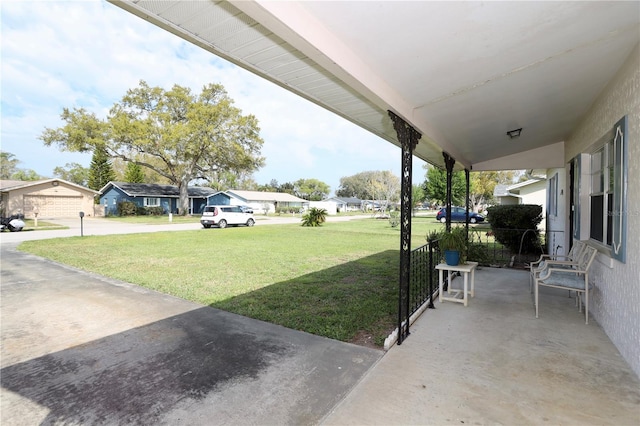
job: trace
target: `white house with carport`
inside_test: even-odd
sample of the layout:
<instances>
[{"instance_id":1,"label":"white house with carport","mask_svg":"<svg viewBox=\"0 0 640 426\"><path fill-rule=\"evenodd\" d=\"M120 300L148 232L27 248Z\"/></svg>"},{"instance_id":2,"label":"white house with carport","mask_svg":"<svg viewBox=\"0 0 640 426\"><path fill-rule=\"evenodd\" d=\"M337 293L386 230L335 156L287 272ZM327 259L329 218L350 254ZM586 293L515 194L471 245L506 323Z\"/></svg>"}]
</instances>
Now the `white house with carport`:
<instances>
[{"instance_id":1,"label":"white house with carport","mask_svg":"<svg viewBox=\"0 0 640 426\"><path fill-rule=\"evenodd\" d=\"M242 205L250 207L257 213L261 213L265 214L272 213L289 208L296 211L310 207L308 201L287 193L270 192L235 190L226 190L217 192L207 197L207 205Z\"/></svg>"},{"instance_id":2,"label":"white house with carport","mask_svg":"<svg viewBox=\"0 0 640 426\"><path fill-rule=\"evenodd\" d=\"M410 227L412 156L451 171L563 169L563 195L564 211L557 221L565 232L564 248L579 240L599 250L589 276L591 314L635 372L640 377L640 212L640 168L640 2L484 2L470 1L448 2L349 2L260 1L204 2L112 0L114 4L331 111L401 148L400 278L401 294L408 294L411 236Z\"/></svg>"},{"instance_id":3,"label":"white house with carport","mask_svg":"<svg viewBox=\"0 0 640 426\"><path fill-rule=\"evenodd\" d=\"M362 210L363 206L362 205L363 201L358 198L354 197L333 197L323 200L323 201L335 203L337 212L341 212L354 211Z\"/></svg>"}]
</instances>

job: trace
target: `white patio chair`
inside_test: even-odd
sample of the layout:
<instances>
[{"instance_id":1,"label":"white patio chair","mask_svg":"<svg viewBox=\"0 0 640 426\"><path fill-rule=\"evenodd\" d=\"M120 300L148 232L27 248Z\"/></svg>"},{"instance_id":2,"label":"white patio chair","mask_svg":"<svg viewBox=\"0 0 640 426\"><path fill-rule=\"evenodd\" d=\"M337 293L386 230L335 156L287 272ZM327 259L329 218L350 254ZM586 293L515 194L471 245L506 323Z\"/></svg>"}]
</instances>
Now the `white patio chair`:
<instances>
[{"instance_id":1,"label":"white patio chair","mask_svg":"<svg viewBox=\"0 0 640 426\"><path fill-rule=\"evenodd\" d=\"M558 266L548 262L546 267L534 281L536 318L538 318L539 310L539 286L544 286L569 290L577 293L577 301L580 313L583 301L582 294L584 294L585 318L585 324L588 324L588 315L589 293L590 287L588 271L597 253L596 249L585 244L585 248L582 251L578 265L573 269L569 269Z\"/></svg>"},{"instance_id":2,"label":"white patio chair","mask_svg":"<svg viewBox=\"0 0 640 426\"><path fill-rule=\"evenodd\" d=\"M548 263L553 263L555 268L574 268L578 265L580 257L586 245L586 244L581 241L575 241L569 252L565 255L559 255L545 254L541 255L539 259L529 265L530 271L530 292L533 293L533 284L535 280L539 275L547 266Z\"/></svg>"}]
</instances>

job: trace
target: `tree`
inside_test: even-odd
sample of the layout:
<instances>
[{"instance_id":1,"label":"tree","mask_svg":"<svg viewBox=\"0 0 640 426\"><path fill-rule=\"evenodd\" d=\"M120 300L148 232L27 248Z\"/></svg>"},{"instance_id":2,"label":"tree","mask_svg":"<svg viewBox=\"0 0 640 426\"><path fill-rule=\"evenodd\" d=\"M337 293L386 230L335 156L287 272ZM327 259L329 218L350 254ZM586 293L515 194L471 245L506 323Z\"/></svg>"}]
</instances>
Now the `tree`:
<instances>
[{"instance_id":1,"label":"tree","mask_svg":"<svg viewBox=\"0 0 640 426\"><path fill-rule=\"evenodd\" d=\"M446 170L426 164L424 166L427 170L423 187L426 197L431 200L443 205L446 201L447 186L446 183ZM452 204L460 205L465 203L466 191L466 179L463 171L453 173L452 178Z\"/></svg>"},{"instance_id":2,"label":"tree","mask_svg":"<svg viewBox=\"0 0 640 426\"><path fill-rule=\"evenodd\" d=\"M75 163L66 163L64 167L55 167L53 172L54 176L56 176L64 180L74 183L78 185L85 186L88 184L90 169L83 167L81 164L73 162Z\"/></svg>"},{"instance_id":3,"label":"tree","mask_svg":"<svg viewBox=\"0 0 640 426\"><path fill-rule=\"evenodd\" d=\"M111 165L106 149L101 145L97 145L94 150L89 170L88 184L88 188L98 191L109 182L115 179L115 174Z\"/></svg>"},{"instance_id":4,"label":"tree","mask_svg":"<svg viewBox=\"0 0 640 426\"><path fill-rule=\"evenodd\" d=\"M510 184L513 182L516 172L512 171L483 171L481 172L470 172L470 203L474 211L478 212L479 208L493 199L493 194L496 184Z\"/></svg>"},{"instance_id":5,"label":"tree","mask_svg":"<svg viewBox=\"0 0 640 426\"><path fill-rule=\"evenodd\" d=\"M13 174L18 170L18 165L20 162L15 156L15 155L4 151L0 151L0 179L5 180L11 179Z\"/></svg>"},{"instance_id":6,"label":"tree","mask_svg":"<svg viewBox=\"0 0 640 426\"><path fill-rule=\"evenodd\" d=\"M11 180L30 181L37 181L43 178L34 171L35 170L29 169L17 169L11 176Z\"/></svg>"},{"instance_id":7,"label":"tree","mask_svg":"<svg viewBox=\"0 0 640 426\"><path fill-rule=\"evenodd\" d=\"M371 183L372 187L373 201L377 199L381 201L381 205L380 212L383 213L388 209L390 203L399 202L401 185L400 179L389 171L379 171L374 173Z\"/></svg>"},{"instance_id":8,"label":"tree","mask_svg":"<svg viewBox=\"0 0 640 426\"><path fill-rule=\"evenodd\" d=\"M412 187L412 203L411 207L413 211L414 210L418 204L424 203L425 199L425 194L423 189L422 186L413 184Z\"/></svg>"},{"instance_id":9,"label":"tree","mask_svg":"<svg viewBox=\"0 0 640 426\"><path fill-rule=\"evenodd\" d=\"M320 201L327 197L330 192L330 186L327 184L317 179L300 179L293 184L295 193L295 195L306 200L313 201Z\"/></svg>"},{"instance_id":10,"label":"tree","mask_svg":"<svg viewBox=\"0 0 640 426\"><path fill-rule=\"evenodd\" d=\"M365 171L352 176L342 177L340 180L340 185L336 192L336 196L341 197L354 197L363 200L370 200L374 198L371 192L371 182L373 179L374 171Z\"/></svg>"},{"instance_id":11,"label":"tree","mask_svg":"<svg viewBox=\"0 0 640 426\"><path fill-rule=\"evenodd\" d=\"M144 173L143 169L138 163L128 162L125 172L124 179L125 182L134 183L145 183L146 177Z\"/></svg>"},{"instance_id":12,"label":"tree","mask_svg":"<svg viewBox=\"0 0 640 426\"><path fill-rule=\"evenodd\" d=\"M355 197L364 200L373 200L384 199L390 201L397 201L399 198L400 180L389 171L365 171L352 176L342 177L340 180L340 186L336 192L336 196L341 197Z\"/></svg>"},{"instance_id":13,"label":"tree","mask_svg":"<svg viewBox=\"0 0 640 426\"><path fill-rule=\"evenodd\" d=\"M34 170L28 169L21 169L16 166L21 162L14 156L16 155L4 151L0 151L0 179L5 180L14 180L31 181L40 180L41 178Z\"/></svg>"},{"instance_id":14,"label":"tree","mask_svg":"<svg viewBox=\"0 0 640 426\"><path fill-rule=\"evenodd\" d=\"M208 186L214 189L221 191L230 189L245 190L257 190L258 186L253 178L252 173L246 172L238 172L227 170L223 171L214 171L210 180Z\"/></svg>"},{"instance_id":15,"label":"tree","mask_svg":"<svg viewBox=\"0 0 640 426\"><path fill-rule=\"evenodd\" d=\"M264 141L260 138L257 119L251 115L243 116L221 85L213 84L206 85L199 94L192 94L189 88L175 85L169 90L149 86L142 80L138 87L128 90L123 99L112 107L105 121L82 109L64 110L61 116L66 125L57 129L46 129L40 137L47 146L55 144L65 150L85 152L102 144L110 157L133 162L154 171L179 188L180 198L179 210L182 215L188 212L188 183L196 179L203 179L211 182L218 171L253 172L265 163L259 152Z\"/></svg>"}]
</instances>

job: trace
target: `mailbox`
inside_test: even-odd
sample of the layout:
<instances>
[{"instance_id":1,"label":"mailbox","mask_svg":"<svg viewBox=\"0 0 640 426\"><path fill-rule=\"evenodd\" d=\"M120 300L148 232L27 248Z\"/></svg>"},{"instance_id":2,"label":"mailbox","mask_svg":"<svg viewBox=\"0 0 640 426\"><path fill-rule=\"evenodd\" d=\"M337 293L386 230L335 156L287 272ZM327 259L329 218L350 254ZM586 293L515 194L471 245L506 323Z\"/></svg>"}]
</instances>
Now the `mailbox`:
<instances>
[{"instance_id":1,"label":"mailbox","mask_svg":"<svg viewBox=\"0 0 640 426\"><path fill-rule=\"evenodd\" d=\"M81 211L79 213L79 217L82 218L83 218L85 214L83 213L85 212Z\"/></svg>"}]
</instances>

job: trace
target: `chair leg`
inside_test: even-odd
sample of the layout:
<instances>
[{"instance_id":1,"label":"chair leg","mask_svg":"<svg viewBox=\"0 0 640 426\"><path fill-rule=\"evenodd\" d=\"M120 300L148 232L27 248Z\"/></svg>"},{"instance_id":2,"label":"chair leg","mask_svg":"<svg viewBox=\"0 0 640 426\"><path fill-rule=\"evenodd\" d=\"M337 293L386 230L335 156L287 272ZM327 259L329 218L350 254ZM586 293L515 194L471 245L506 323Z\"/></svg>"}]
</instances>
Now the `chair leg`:
<instances>
[{"instance_id":1,"label":"chair leg","mask_svg":"<svg viewBox=\"0 0 640 426\"><path fill-rule=\"evenodd\" d=\"M534 284L534 290L535 294L534 299L535 300L534 305L535 303L536 318L538 318L538 313L539 315L538 309L539 311L538 304L539 290L537 280Z\"/></svg>"},{"instance_id":2,"label":"chair leg","mask_svg":"<svg viewBox=\"0 0 640 426\"><path fill-rule=\"evenodd\" d=\"M585 324L588 324L588 311L589 299L589 295L588 282L585 287Z\"/></svg>"}]
</instances>

